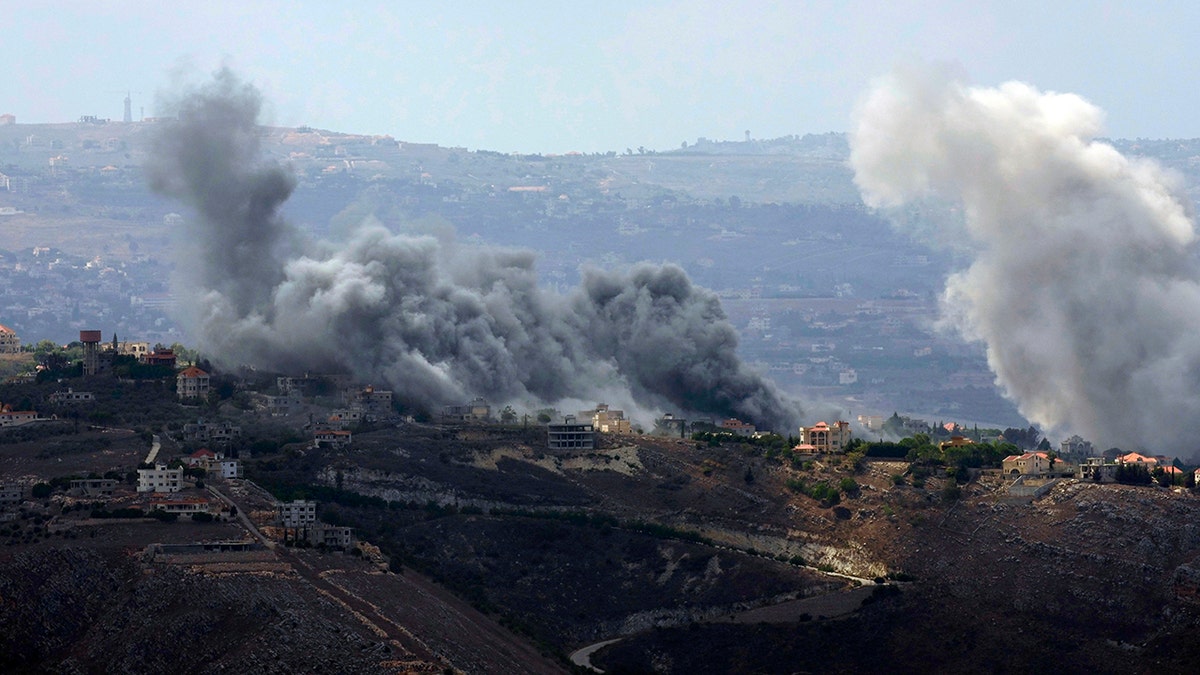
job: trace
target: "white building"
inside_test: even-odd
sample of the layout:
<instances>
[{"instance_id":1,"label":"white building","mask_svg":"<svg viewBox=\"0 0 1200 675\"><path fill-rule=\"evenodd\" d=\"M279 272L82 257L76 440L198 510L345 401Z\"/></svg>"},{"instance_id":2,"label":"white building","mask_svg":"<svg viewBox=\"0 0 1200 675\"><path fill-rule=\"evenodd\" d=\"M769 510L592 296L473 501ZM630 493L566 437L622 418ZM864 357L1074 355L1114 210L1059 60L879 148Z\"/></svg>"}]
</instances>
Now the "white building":
<instances>
[{"instance_id":1,"label":"white building","mask_svg":"<svg viewBox=\"0 0 1200 675\"><path fill-rule=\"evenodd\" d=\"M162 464L157 464L153 469L138 469L138 479L137 492L179 492L182 488L183 468L171 469Z\"/></svg>"},{"instance_id":2,"label":"white building","mask_svg":"<svg viewBox=\"0 0 1200 675\"><path fill-rule=\"evenodd\" d=\"M58 403L91 402L95 400L94 392L75 392L71 387L66 391L59 391L52 393L49 397L50 402Z\"/></svg>"},{"instance_id":3,"label":"white building","mask_svg":"<svg viewBox=\"0 0 1200 675\"><path fill-rule=\"evenodd\" d=\"M239 461L234 459L226 459L219 462L220 477L224 479L237 479L243 477L242 467Z\"/></svg>"},{"instance_id":4,"label":"white building","mask_svg":"<svg viewBox=\"0 0 1200 675\"><path fill-rule=\"evenodd\" d=\"M288 528L294 528L305 527L317 522L317 502L306 500L295 500L279 504L279 515L282 526Z\"/></svg>"}]
</instances>

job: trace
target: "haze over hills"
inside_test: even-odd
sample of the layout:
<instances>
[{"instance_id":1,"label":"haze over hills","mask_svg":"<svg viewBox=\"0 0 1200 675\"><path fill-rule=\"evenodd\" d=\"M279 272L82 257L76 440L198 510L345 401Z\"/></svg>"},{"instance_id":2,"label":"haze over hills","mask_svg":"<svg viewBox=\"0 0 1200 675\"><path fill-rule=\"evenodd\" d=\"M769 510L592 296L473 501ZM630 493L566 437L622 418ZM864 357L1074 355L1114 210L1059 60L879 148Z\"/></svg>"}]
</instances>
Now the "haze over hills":
<instances>
[{"instance_id":1,"label":"haze over hills","mask_svg":"<svg viewBox=\"0 0 1200 675\"><path fill-rule=\"evenodd\" d=\"M60 239L0 253L5 322L23 331L93 329L78 365L51 344L0 361L40 370L0 382L0 669L75 672L1191 672L1200 653L1200 532L1195 467L1190 466L1194 209L1182 180L1088 138L1097 111L1073 96L1044 95L1021 84L993 90L889 80L874 91L849 139L834 135L714 144L703 139L669 153L543 157L412 146L389 139L259 126L260 96L226 70L176 101L177 119L122 127L126 135L77 140L110 124L38 129L1 146L3 217L14 235ZM181 338L200 349L200 366L123 355L117 338ZM1061 431L1081 431L1143 452L1092 445L1077 436L1058 445L999 396L998 381L1027 414ZM1142 311L1135 332L1107 318L1109 308ZM857 438L841 419L865 412ZM915 410L937 416L920 420L887 412Z\"/></svg>"},{"instance_id":2,"label":"haze over hills","mask_svg":"<svg viewBox=\"0 0 1200 675\"><path fill-rule=\"evenodd\" d=\"M298 182L283 210L285 218L313 236L342 241L368 217L397 232L446 234L452 228L458 241L535 249L539 284L563 291L578 284L581 264L616 269L644 260L678 263L696 283L716 291L742 338L740 353L786 388L838 401L849 411L886 414L892 410L1003 425L1022 423L1011 404L998 395L980 349L931 329L943 277L966 263L955 242L939 236L938 219L954 217L925 204L901 216L919 226L903 236L862 206L849 167L846 137L838 134L718 142L700 139L676 150L557 156L513 155L424 145L311 129L262 128L258 136L265 156L287 164ZM50 272L53 286L33 292L24 274L9 276L10 314L3 319L21 333L66 342L84 324L167 343L194 339L178 327L166 281L176 264L168 253L177 229L176 207L145 190L143 168L155 122L0 126L0 160L9 186L0 199L11 213L3 216L11 259L25 258L25 269L38 265L23 249L47 245L81 257ZM1197 141L1116 141L1123 151L1155 158L1184 174L1190 194L1195 194ZM68 280L61 277L64 267L77 268Z\"/></svg>"}]
</instances>

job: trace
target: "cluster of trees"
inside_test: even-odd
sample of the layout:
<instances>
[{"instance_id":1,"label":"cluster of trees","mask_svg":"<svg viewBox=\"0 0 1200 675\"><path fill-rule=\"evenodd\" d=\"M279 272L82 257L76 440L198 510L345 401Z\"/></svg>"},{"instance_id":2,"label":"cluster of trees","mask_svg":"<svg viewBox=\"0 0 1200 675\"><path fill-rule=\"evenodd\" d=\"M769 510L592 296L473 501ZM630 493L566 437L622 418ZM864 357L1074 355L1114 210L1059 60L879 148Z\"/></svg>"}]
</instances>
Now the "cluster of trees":
<instances>
[{"instance_id":1,"label":"cluster of trees","mask_svg":"<svg viewBox=\"0 0 1200 675\"><path fill-rule=\"evenodd\" d=\"M821 503L821 506L827 508L838 504L843 494L851 497L857 495L859 491L859 484L852 477L845 477L836 483L827 480L810 482L803 479L790 479L785 483L789 490L808 496Z\"/></svg>"},{"instance_id":2,"label":"cluster of trees","mask_svg":"<svg viewBox=\"0 0 1200 675\"><path fill-rule=\"evenodd\" d=\"M1115 479L1118 483L1132 485L1151 485L1156 483L1162 487L1182 486L1192 490L1196 487L1195 475L1194 471L1168 472L1163 466L1156 466L1152 469L1143 464L1129 463L1120 463L1117 467Z\"/></svg>"},{"instance_id":3,"label":"cluster of trees","mask_svg":"<svg viewBox=\"0 0 1200 675\"><path fill-rule=\"evenodd\" d=\"M1002 442L1010 444L1021 450L1037 450L1046 451L1051 449L1050 443L1035 426L1031 426L1025 429L1012 427L1001 430L997 428L968 428L957 425L949 425L941 423L930 425L895 413L883 423L883 430L886 436L902 438L912 435L924 435L933 441L948 440L954 436L961 436L979 444L990 438L992 442Z\"/></svg>"}]
</instances>

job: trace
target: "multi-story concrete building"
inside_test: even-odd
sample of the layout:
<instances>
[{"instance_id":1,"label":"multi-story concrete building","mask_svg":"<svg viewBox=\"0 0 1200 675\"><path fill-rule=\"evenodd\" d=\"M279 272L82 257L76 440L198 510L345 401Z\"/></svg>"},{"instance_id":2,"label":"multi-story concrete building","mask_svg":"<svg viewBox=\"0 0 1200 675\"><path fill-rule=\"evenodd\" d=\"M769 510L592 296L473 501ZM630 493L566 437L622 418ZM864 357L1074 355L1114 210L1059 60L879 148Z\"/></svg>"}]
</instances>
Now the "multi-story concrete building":
<instances>
[{"instance_id":1,"label":"multi-story concrete building","mask_svg":"<svg viewBox=\"0 0 1200 675\"><path fill-rule=\"evenodd\" d=\"M552 423L547 425L548 435L548 449L595 449L595 435L594 428L591 422L577 421L574 416L568 416L560 423Z\"/></svg>"},{"instance_id":2,"label":"multi-story concrete building","mask_svg":"<svg viewBox=\"0 0 1200 675\"><path fill-rule=\"evenodd\" d=\"M491 407L483 397L477 397L468 404L447 405L442 408L441 415L441 420L445 422L483 422L491 420Z\"/></svg>"},{"instance_id":3,"label":"multi-story concrete building","mask_svg":"<svg viewBox=\"0 0 1200 675\"><path fill-rule=\"evenodd\" d=\"M389 417L392 413L392 392L387 390L377 390L372 384L359 391L354 392L346 396L346 402L349 407L363 411L365 418L369 420L377 420Z\"/></svg>"},{"instance_id":4,"label":"multi-story concrete building","mask_svg":"<svg viewBox=\"0 0 1200 675\"><path fill-rule=\"evenodd\" d=\"M208 373L194 366L192 366L180 372L177 376L177 396L181 399L203 398L207 397L210 390L210 377Z\"/></svg>"},{"instance_id":5,"label":"multi-story concrete building","mask_svg":"<svg viewBox=\"0 0 1200 675\"><path fill-rule=\"evenodd\" d=\"M219 461L219 474L222 479L238 479L243 477L243 471L242 466L238 460L234 459L223 459Z\"/></svg>"},{"instance_id":6,"label":"multi-story concrete building","mask_svg":"<svg viewBox=\"0 0 1200 675\"><path fill-rule=\"evenodd\" d=\"M168 493L179 492L182 488L183 468L172 469L163 464L158 464L153 468L148 469L144 468L138 468L138 479L137 492L164 492Z\"/></svg>"},{"instance_id":7,"label":"multi-story concrete building","mask_svg":"<svg viewBox=\"0 0 1200 675\"><path fill-rule=\"evenodd\" d=\"M103 497L112 496L115 492L118 482L116 479L90 478L88 479L73 479L70 483L70 490L77 493L82 496L91 497Z\"/></svg>"},{"instance_id":8,"label":"multi-story concrete building","mask_svg":"<svg viewBox=\"0 0 1200 675\"><path fill-rule=\"evenodd\" d=\"M1105 483L1115 482L1119 465L1114 461L1107 461L1102 457L1086 457L1078 466L1076 475L1079 479Z\"/></svg>"},{"instance_id":9,"label":"multi-story concrete building","mask_svg":"<svg viewBox=\"0 0 1200 675\"><path fill-rule=\"evenodd\" d=\"M241 427L228 422L207 422L202 418L196 423L185 424L183 428L183 439L191 441L218 442L228 442L241 437Z\"/></svg>"},{"instance_id":10,"label":"multi-story concrete building","mask_svg":"<svg viewBox=\"0 0 1200 675\"><path fill-rule=\"evenodd\" d=\"M317 502L309 500L294 500L290 502L280 503L278 507L281 525L286 528L299 528L309 526L317 522Z\"/></svg>"},{"instance_id":11,"label":"multi-story concrete building","mask_svg":"<svg viewBox=\"0 0 1200 675\"><path fill-rule=\"evenodd\" d=\"M19 353L20 349L20 339L12 329L0 324L0 354L12 354Z\"/></svg>"}]
</instances>

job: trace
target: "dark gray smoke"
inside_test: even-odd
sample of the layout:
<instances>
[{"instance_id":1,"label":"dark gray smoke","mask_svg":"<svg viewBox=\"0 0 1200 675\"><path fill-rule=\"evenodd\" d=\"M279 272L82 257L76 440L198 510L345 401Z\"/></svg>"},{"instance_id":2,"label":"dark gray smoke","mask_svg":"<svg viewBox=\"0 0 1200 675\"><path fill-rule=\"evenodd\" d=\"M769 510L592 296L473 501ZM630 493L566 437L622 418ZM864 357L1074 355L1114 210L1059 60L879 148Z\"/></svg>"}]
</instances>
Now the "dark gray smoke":
<instances>
[{"instance_id":1,"label":"dark gray smoke","mask_svg":"<svg viewBox=\"0 0 1200 675\"><path fill-rule=\"evenodd\" d=\"M937 73L909 72L881 81L865 100L852 141L852 163L865 198L873 206L895 207L932 196L961 204L960 228L945 235L975 251L972 266L948 279L942 307L947 321L969 338L984 341L995 378L1028 419L1049 429L1077 433L1107 445L1151 448L1174 454L1192 453L1200 426L1200 274L1195 259L1192 207L1175 176L1150 162L1129 159L1095 137L1101 130L1102 112L1076 95L1042 93L1023 83L1009 83L997 88L974 88Z\"/></svg>"},{"instance_id":2,"label":"dark gray smoke","mask_svg":"<svg viewBox=\"0 0 1200 675\"><path fill-rule=\"evenodd\" d=\"M782 432L799 424L799 408L771 383L747 368L736 355L737 337L714 294L693 285L680 267L642 264L622 273L585 269L582 286L565 296L544 291L537 284L534 253L526 251L463 245L453 240L394 234L377 223L366 223L343 245L305 244L277 212L294 185L286 170L261 159L257 121L261 100L255 89L222 70L211 84L185 94L178 102L179 121L161 133L151 169L151 186L194 207L181 254L197 263L183 267L177 288L187 310L182 318L204 351L225 364L247 363L285 371L346 371L368 381L384 379L402 401L421 408L482 395L494 402L530 404L631 398L644 408L737 417Z\"/></svg>"}]
</instances>

